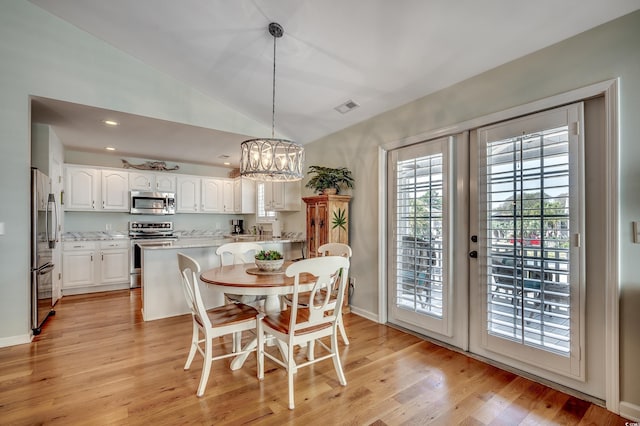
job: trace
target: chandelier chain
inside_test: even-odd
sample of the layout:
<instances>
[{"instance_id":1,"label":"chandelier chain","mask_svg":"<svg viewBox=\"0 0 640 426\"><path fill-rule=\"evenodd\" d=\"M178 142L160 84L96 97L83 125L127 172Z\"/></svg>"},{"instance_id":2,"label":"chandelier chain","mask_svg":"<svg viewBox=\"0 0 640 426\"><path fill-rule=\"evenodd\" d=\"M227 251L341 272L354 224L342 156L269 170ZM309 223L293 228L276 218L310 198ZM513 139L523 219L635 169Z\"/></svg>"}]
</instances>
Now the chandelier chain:
<instances>
[{"instance_id":1,"label":"chandelier chain","mask_svg":"<svg viewBox=\"0 0 640 426\"><path fill-rule=\"evenodd\" d=\"M275 88L276 82L275 78L276 74L276 44L277 36L274 35L273 40L273 70L272 93L272 138L276 137L275 136L275 104Z\"/></svg>"}]
</instances>

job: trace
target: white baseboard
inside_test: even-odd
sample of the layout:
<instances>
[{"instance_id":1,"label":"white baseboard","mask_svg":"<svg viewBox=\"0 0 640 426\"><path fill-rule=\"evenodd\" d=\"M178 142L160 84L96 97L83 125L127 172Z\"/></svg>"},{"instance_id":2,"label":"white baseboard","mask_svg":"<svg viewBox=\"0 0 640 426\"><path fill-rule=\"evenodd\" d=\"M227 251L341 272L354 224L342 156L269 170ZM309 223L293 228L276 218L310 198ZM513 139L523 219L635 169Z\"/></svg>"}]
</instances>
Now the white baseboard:
<instances>
[{"instance_id":1,"label":"white baseboard","mask_svg":"<svg viewBox=\"0 0 640 426\"><path fill-rule=\"evenodd\" d=\"M351 313L353 313L360 316L375 322L379 324L379 319L378 315L368 311L355 307L351 305L350 307L351 311Z\"/></svg>"},{"instance_id":2,"label":"white baseboard","mask_svg":"<svg viewBox=\"0 0 640 426\"><path fill-rule=\"evenodd\" d=\"M32 336L29 334L26 335L12 336L0 338L0 347L7 347L17 345L30 343Z\"/></svg>"},{"instance_id":3,"label":"white baseboard","mask_svg":"<svg viewBox=\"0 0 640 426\"><path fill-rule=\"evenodd\" d=\"M620 403L620 416L636 422L640 422L640 406L628 402L622 401Z\"/></svg>"}]
</instances>

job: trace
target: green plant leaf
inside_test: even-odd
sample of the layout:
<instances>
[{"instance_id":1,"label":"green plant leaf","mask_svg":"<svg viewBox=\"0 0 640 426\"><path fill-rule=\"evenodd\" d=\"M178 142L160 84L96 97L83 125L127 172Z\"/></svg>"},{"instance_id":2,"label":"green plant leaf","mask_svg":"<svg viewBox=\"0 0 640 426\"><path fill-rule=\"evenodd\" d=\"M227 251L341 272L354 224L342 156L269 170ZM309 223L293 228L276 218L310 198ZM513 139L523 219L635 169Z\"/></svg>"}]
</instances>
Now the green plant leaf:
<instances>
[{"instance_id":1,"label":"green plant leaf","mask_svg":"<svg viewBox=\"0 0 640 426\"><path fill-rule=\"evenodd\" d=\"M332 229L339 227L344 230L346 231L346 225L347 221L346 216L346 209L342 209L338 208L338 209L333 211L332 220Z\"/></svg>"}]
</instances>

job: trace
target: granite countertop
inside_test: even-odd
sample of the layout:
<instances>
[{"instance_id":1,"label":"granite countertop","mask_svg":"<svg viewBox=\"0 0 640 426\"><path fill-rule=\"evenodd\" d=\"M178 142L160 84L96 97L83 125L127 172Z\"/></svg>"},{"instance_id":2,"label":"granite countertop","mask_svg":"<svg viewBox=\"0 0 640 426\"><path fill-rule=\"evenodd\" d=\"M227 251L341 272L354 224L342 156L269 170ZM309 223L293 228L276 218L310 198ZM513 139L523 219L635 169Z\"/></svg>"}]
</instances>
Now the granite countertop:
<instances>
[{"instance_id":1,"label":"granite countertop","mask_svg":"<svg viewBox=\"0 0 640 426\"><path fill-rule=\"evenodd\" d=\"M283 234L283 238L274 238L270 236L262 236L244 235L236 236L226 235L222 236L218 235L210 237L194 236L186 237L182 236L176 241L169 243L158 243L150 242L141 244L141 248L150 250L165 249L200 248L201 247L216 247L231 242L253 242L266 244L271 243L297 243L307 241L303 238L301 233L290 233L287 235Z\"/></svg>"},{"instance_id":2,"label":"granite countertop","mask_svg":"<svg viewBox=\"0 0 640 426\"><path fill-rule=\"evenodd\" d=\"M304 233L291 232L283 233L281 238L274 238L270 235L252 235L248 234L238 235L223 234L219 231L201 230L181 230L174 233L178 240L173 242L171 246L183 248L196 247L218 246L230 242L284 243L292 243L305 242ZM129 239L128 232L124 231L86 231L84 232L66 232L62 234L62 241L87 241L116 240Z\"/></svg>"},{"instance_id":3,"label":"granite countertop","mask_svg":"<svg viewBox=\"0 0 640 426\"><path fill-rule=\"evenodd\" d=\"M85 241L108 240L120 240L124 239L128 240L129 238L128 232L120 231L97 231L93 232L67 232L63 233L61 238L63 242L68 241Z\"/></svg>"}]
</instances>

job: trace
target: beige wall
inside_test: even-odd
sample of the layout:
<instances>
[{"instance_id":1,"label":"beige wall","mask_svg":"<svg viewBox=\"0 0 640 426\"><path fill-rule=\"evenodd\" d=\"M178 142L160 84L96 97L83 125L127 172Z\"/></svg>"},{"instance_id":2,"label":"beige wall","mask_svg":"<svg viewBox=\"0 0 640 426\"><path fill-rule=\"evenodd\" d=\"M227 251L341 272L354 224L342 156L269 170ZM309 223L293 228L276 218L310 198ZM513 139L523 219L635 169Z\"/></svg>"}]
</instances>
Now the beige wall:
<instances>
[{"instance_id":1,"label":"beige wall","mask_svg":"<svg viewBox=\"0 0 640 426\"><path fill-rule=\"evenodd\" d=\"M353 171L356 182L351 207L351 242L354 252L351 274L358 279L352 303L356 308L377 314L377 293L378 195L385 188L378 188L377 151L379 146L423 133L432 131L595 83L620 77L620 213L621 359L621 400L640 406L640 370L637 361L640 350L640 272L634 268L640 258L640 245L633 244L631 238L631 222L640 218L640 84L640 11L612 22L472 78L436 93L314 142L306 147L308 163L332 166L347 166Z\"/></svg>"}]
</instances>

